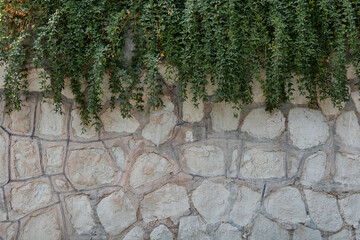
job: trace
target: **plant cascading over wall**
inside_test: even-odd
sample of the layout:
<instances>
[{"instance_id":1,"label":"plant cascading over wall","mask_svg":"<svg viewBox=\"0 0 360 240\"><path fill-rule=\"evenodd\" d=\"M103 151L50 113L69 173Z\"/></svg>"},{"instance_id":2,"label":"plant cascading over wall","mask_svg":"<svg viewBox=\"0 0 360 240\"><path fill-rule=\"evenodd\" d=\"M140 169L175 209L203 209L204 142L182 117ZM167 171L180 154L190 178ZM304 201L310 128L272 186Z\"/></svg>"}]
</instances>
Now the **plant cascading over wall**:
<instances>
[{"instance_id":1,"label":"plant cascading over wall","mask_svg":"<svg viewBox=\"0 0 360 240\"><path fill-rule=\"evenodd\" d=\"M4 96L8 111L21 107L21 93L26 92L28 65L32 62L37 68L44 69L42 76L43 90L52 96L57 110L61 111L62 95L66 78L70 83L70 87L80 108L83 123L98 122L98 114L102 108L103 81L105 77L109 77L112 106L119 105L125 118L132 109L155 108L162 105L163 80L158 71L159 64L165 62L172 66L169 70L176 69L176 78L185 98L187 90L192 92L194 102L208 99L205 87L210 82L217 86L215 101L233 102L239 107L252 101L252 81L258 78L264 91L267 109L271 110L279 107L290 98L293 90L291 79L296 75L300 91L307 94L312 103L316 102L318 94L322 98L331 98L334 104L338 106L349 98L346 76L346 67L353 63L359 77L360 63L360 0L151 0L145 1L127 0L2 0L0 4L0 63L6 65ZM125 54L125 44L130 37L135 45L132 58ZM266 78L260 78L260 69L266 69ZM86 91L81 88L86 83Z\"/></svg>"}]
</instances>

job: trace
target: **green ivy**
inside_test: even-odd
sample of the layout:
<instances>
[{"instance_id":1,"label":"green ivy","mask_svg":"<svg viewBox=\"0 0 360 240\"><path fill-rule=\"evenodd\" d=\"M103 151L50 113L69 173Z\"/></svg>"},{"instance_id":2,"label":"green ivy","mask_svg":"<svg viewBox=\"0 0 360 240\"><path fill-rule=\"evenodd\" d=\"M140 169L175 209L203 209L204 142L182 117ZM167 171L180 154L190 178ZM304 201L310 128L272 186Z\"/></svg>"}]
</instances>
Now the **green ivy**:
<instances>
[{"instance_id":1,"label":"green ivy","mask_svg":"<svg viewBox=\"0 0 360 240\"><path fill-rule=\"evenodd\" d=\"M352 63L360 76L360 0L151 0L144 1L138 0L2 0L0 4L0 64L6 64L6 70L4 95L8 111L21 109L21 93L27 92L27 65L32 62L37 68L43 69L43 91L53 97L57 112L62 110L62 92L66 79L70 80L70 87L81 110L81 115L84 125L90 122L99 123L98 115L102 108L103 80L108 77L112 106L120 106L124 118L134 109L155 108L162 106L163 80L158 71L159 65L164 62L177 69L175 77L184 99L191 90L194 103L209 98L205 88L208 83L218 86L213 100L235 103L238 108L252 102L252 82L255 78L260 81L266 97L267 110L278 108L290 99L293 91L292 80L296 75L300 91L309 98L311 103L316 103L317 98L331 98L335 106L339 106L349 98L346 76L346 67ZM130 38L134 44L133 54L124 54ZM260 69L266 69L267 78L260 78ZM85 83L86 89L81 91Z\"/></svg>"}]
</instances>

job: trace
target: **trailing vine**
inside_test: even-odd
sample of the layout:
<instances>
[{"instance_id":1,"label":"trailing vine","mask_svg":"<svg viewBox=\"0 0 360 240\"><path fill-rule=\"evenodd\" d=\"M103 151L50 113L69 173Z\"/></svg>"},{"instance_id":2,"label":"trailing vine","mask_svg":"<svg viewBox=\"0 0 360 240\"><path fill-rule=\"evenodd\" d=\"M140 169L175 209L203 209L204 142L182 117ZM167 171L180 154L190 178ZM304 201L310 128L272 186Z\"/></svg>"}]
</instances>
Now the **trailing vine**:
<instances>
[{"instance_id":1,"label":"trailing vine","mask_svg":"<svg viewBox=\"0 0 360 240\"><path fill-rule=\"evenodd\" d=\"M112 106L119 105L125 118L134 109L155 108L162 105L163 80L157 69L163 61L176 69L175 80L179 82L184 99L191 90L194 103L209 97L205 87L209 84L217 85L214 101L234 102L238 107L252 102L252 82L255 78L260 81L266 97L267 110L278 108L292 96L293 88L291 79L296 75L300 91L314 104L320 98L331 98L335 106L339 106L349 98L345 69L352 63L360 76L360 0L217 0L116 0L54 0L50 1L36 0L2 0L0 4L0 64L6 64L4 95L8 112L21 108L21 94L27 90L27 75L29 63L33 63L37 68L44 69L42 82L44 93L52 95L57 111L61 111L63 99L61 93L65 86L65 80L70 80L70 87L81 110L81 115L84 125L93 121L98 124L98 115L102 108L102 100L104 79L108 78ZM126 43L130 38L135 46L132 54L125 54ZM266 69L266 79L259 78L260 69ZM85 83L86 90L81 89Z\"/></svg>"}]
</instances>

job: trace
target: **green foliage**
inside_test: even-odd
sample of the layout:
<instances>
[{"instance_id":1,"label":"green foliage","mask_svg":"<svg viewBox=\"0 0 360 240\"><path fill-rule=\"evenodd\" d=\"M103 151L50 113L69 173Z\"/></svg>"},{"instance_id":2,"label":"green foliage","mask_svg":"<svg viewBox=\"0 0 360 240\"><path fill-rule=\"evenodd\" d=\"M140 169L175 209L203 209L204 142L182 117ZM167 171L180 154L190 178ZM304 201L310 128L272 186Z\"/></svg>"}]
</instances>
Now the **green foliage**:
<instances>
[{"instance_id":1,"label":"green foliage","mask_svg":"<svg viewBox=\"0 0 360 240\"><path fill-rule=\"evenodd\" d=\"M290 98L293 91L291 79L296 75L302 94L309 93L308 98L315 104L318 94L322 98L330 97L336 106L348 100L346 66L351 63L356 67L358 76L360 69L360 0L185 0L151 0L145 1L117 0L2 0L0 4L0 63L6 63L5 94L6 106L9 111L20 108L20 94L26 90L27 64L32 61L36 67L44 69L43 89L54 98L56 109L60 112L65 79L69 79L71 89L80 108L83 123L98 122L98 114L102 107L103 83L105 77L109 78L112 106L119 105L125 118L132 109L156 108L162 105L163 80L158 71L159 64L165 61L178 70L176 77L185 99L189 88L193 95L193 102L209 99L204 87L210 82L218 86L215 100L235 103L238 107L252 102L252 81L257 77L260 81L266 97L266 104L268 111L279 107ZM135 45L132 59L124 53L127 40L131 38ZM266 69L266 79L259 78L260 68ZM86 91L81 90L81 84L86 84Z\"/></svg>"}]
</instances>

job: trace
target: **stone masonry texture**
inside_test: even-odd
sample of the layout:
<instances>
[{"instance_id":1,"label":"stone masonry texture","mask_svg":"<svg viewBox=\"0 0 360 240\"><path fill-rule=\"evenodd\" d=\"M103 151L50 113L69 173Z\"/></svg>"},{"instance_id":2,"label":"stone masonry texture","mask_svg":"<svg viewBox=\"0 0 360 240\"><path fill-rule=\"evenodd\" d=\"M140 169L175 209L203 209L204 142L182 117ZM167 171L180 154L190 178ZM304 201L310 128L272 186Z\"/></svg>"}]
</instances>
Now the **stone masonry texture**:
<instances>
[{"instance_id":1,"label":"stone masonry texture","mask_svg":"<svg viewBox=\"0 0 360 240\"><path fill-rule=\"evenodd\" d=\"M179 102L177 83L167 82L165 87L164 107L148 113L133 111L130 119L123 119L118 108L112 110L108 101L100 114L101 126L98 132L92 126L85 126L86 132L82 130L78 109L67 89L64 93L63 116L54 112L51 97L44 98L39 89L33 88L27 100L22 103L22 111L5 114L4 101L0 102L0 240L76 240L119 240L238 240L360 240L360 112L359 91L353 84L359 80L348 74L351 97L341 110L334 109L327 99L316 106L307 106L307 98L297 93L281 109L271 112L266 112L260 84L254 82L255 102L239 110L228 104L202 102L195 108L190 101Z\"/></svg>"}]
</instances>

